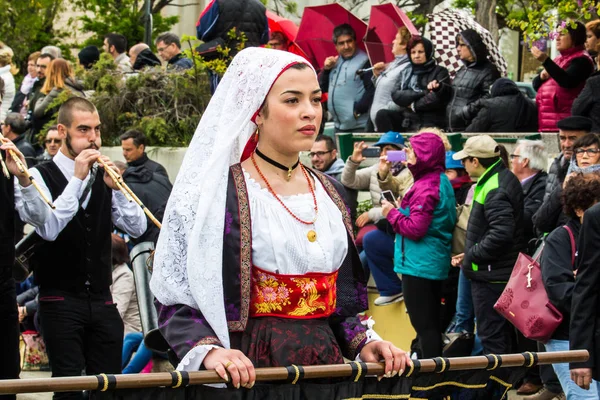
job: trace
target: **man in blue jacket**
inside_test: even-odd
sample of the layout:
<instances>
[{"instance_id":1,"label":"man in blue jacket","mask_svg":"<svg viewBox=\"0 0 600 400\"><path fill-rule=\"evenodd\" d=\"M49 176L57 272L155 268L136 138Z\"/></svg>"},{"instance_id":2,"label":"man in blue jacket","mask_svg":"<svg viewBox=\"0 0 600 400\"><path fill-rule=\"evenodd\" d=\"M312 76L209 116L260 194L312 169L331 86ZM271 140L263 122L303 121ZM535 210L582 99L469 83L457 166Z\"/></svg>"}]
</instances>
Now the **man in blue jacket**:
<instances>
[{"instance_id":1,"label":"man in blue jacket","mask_svg":"<svg viewBox=\"0 0 600 400\"><path fill-rule=\"evenodd\" d=\"M373 99L375 88L368 74L361 74L359 71L370 67L370 62L366 53L357 47L356 32L349 24L343 24L336 27L333 32L333 39L338 55L327 57L319 80L322 91L328 93L327 109L333 118L336 132L364 132L368 118L368 111Z\"/></svg>"}]
</instances>

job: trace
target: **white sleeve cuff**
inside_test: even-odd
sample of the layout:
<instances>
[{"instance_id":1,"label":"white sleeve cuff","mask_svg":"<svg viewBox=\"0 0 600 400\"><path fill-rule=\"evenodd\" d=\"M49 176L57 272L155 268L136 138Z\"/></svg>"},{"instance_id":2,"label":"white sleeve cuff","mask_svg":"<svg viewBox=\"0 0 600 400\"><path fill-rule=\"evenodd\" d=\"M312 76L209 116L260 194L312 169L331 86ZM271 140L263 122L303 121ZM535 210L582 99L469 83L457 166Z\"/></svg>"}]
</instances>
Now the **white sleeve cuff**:
<instances>
[{"instance_id":1,"label":"white sleeve cuff","mask_svg":"<svg viewBox=\"0 0 600 400\"><path fill-rule=\"evenodd\" d=\"M383 340L372 328L375 323L376 322L370 316L368 319L361 321L362 325L366 326L367 328L366 333L365 331L367 338L365 345L371 342L377 341L381 341ZM360 358L360 353L356 355L355 361L361 362L362 360Z\"/></svg>"},{"instance_id":2,"label":"white sleeve cuff","mask_svg":"<svg viewBox=\"0 0 600 400\"><path fill-rule=\"evenodd\" d=\"M205 357L209 351L215 348L223 348L215 345L200 345L191 349L183 358L178 365L176 369L179 371L199 371L203 361Z\"/></svg>"}]
</instances>

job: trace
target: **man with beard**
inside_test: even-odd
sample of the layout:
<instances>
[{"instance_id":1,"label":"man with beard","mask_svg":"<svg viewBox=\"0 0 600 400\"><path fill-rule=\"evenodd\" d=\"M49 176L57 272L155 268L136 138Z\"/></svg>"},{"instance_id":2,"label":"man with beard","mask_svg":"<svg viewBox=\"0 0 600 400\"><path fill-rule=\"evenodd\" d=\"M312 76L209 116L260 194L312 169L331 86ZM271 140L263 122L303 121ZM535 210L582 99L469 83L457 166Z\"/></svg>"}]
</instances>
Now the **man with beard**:
<instances>
[{"instance_id":1,"label":"man with beard","mask_svg":"<svg viewBox=\"0 0 600 400\"><path fill-rule=\"evenodd\" d=\"M15 214L14 210L28 208L32 210L32 214L39 213L37 220L44 222L51 211L38 194L25 174L20 172L8 150L12 150L25 165L25 159L15 145L6 138L0 144L0 155L5 162L10 174L10 180L0 175L0 314L0 379L19 379L19 326L14 279L12 277L12 271L15 258ZM19 187L22 195L19 201L15 201L15 187ZM0 395L1 400L16 399L16 395ZM13 184L13 174L15 179Z\"/></svg>"},{"instance_id":2,"label":"man with beard","mask_svg":"<svg viewBox=\"0 0 600 400\"><path fill-rule=\"evenodd\" d=\"M337 152L334 141L331 137L323 135L318 135L313 145L309 154L313 168L314 168L328 175L341 182L341 175L345 165L344 161L337 158Z\"/></svg>"},{"instance_id":3,"label":"man with beard","mask_svg":"<svg viewBox=\"0 0 600 400\"><path fill-rule=\"evenodd\" d=\"M79 376L84 369L88 375L104 373L113 374L120 373L123 336L123 324L110 292L112 266L111 259L111 232L114 225L134 238L140 236L146 231L146 218L141 208L135 203L127 201L108 174L96 166L99 158L119 174L113 163L98 151L101 145L100 120L95 106L86 99L77 97L67 100L60 108L58 114L58 131L65 139L60 150L53 159L34 168L31 172L49 198L53 199L56 209L42 226L35 228L41 239L31 262L35 269L35 279L40 288L39 299L40 320L54 377L65 376ZM82 392L54 393L54 399L83 399Z\"/></svg>"}]
</instances>

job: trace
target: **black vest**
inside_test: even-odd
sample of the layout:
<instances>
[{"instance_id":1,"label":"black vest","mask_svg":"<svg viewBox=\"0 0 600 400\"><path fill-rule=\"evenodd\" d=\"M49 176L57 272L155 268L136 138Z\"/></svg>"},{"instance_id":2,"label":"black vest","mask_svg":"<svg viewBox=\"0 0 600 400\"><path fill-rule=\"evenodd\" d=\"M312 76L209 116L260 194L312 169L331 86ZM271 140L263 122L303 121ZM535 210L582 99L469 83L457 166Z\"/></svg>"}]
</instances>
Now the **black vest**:
<instances>
[{"instance_id":1,"label":"black vest","mask_svg":"<svg viewBox=\"0 0 600 400\"><path fill-rule=\"evenodd\" d=\"M227 38L227 33L234 27L245 33L247 38L246 47L256 47L261 45L260 40L262 35L266 29L268 23L266 15L266 7L258 0L218 0L219 10L219 16L214 29L215 37ZM231 50L235 53L235 48Z\"/></svg>"},{"instance_id":2,"label":"black vest","mask_svg":"<svg viewBox=\"0 0 600 400\"><path fill-rule=\"evenodd\" d=\"M15 229L14 192L13 177L7 179L0 171L0 262L0 284L9 279L12 275L12 269L15 258L15 238L14 233ZM1 151L3 159L6 159L6 153Z\"/></svg>"},{"instance_id":3,"label":"black vest","mask_svg":"<svg viewBox=\"0 0 600 400\"><path fill-rule=\"evenodd\" d=\"M107 292L112 282L111 241L112 217L111 219L112 190L103 182L103 170L99 169L91 189L91 197L86 209L80 207L77 213L59 234L53 242L45 241L36 252L32 259L35 270L34 276L41 289L57 289L72 292L84 291L88 281L90 290L95 293ZM68 182L63 174L55 163L52 161L36 166L51 194L53 201L63 192Z\"/></svg>"}]
</instances>

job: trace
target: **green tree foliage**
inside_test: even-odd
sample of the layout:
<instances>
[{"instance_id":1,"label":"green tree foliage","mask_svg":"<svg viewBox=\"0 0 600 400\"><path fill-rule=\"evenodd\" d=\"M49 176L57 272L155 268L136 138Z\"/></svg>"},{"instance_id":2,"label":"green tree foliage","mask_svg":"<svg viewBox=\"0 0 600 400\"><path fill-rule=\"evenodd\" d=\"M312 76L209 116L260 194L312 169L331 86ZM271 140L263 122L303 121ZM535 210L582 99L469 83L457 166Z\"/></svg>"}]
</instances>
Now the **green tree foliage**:
<instances>
[{"instance_id":1,"label":"green tree foliage","mask_svg":"<svg viewBox=\"0 0 600 400\"><path fill-rule=\"evenodd\" d=\"M186 146L191 139L202 114L210 99L207 64L200 58L194 55L194 68L184 71L166 71L160 67L145 70L137 74L124 78L122 74L116 70L113 60L103 53L100 60L91 70L81 73L86 87L94 87L95 91L90 99L98 109L103 126L102 131L104 145L119 145L118 136L129 129L139 128L147 135L150 145L175 146Z\"/></svg>"},{"instance_id":2,"label":"green tree foliage","mask_svg":"<svg viewBox=\"0 0 600 400\"><path fill-rule=\"evenodd\" d=\"M30 53L40 50L47 45L57 45L62 38L66 37L66 32L54 28L56 18L64 8L64 0L37 0L33 1L27 0L0 0L0 39L14 50L15 56L13 62L20 68L21 73L26 72L27 60ZM66 47L62 52L66 53Z\"/></svg>"},{"instance_id":3,"label":"green tree foliage","mask_svg":"<svg viewBox=\"0 0 600 400\"><path fill-rule=\"evenodd\" d=\"M82 44L82 46L95 45L102 48L104 35L113 32L123 34L127 38L128 46L144 41L144 24L145 16L143 8L144 1L134 0L72 0L71 4L74 9L86 13L70 22L79 22L81 26L80 31L94 34ZM172 4L174 0L154 0L152 2L153 40L158 34L168 31L178 20L177 16L164 17L160 14L164 8Z\"/></svg>"},{"instance_id":4,"label":"green tree foliage","mask_svg":"<svg viewBox=\"0 0 600 400\"><path fill-rule=\"evenodd\" d=\"M539 0L521 1L510 0L512 3L511 13L507 15L507 25L512 28L522 31L526 40L531 43L535 42L542 39L554 39L557 34L569 24L576 20L584 22L593 19L598 18L598 10L600 6L600 2L596 0Z\"/></svg>"},{"instance_id":5,"label":"green tree foliage","mask_svg":"<svg viewBox=\"0 0 600 400\"><path fill-rule=\"evenodd\" d=\"M533 42L544 39L553 39L558 31L574 20L585 22L598 17L598 10L600 6L600 2L596 0L497 0L496 14L499 28L507 27L522 32L527 42ZM454 7L469 8L475 11L478 4L475 0L455 0Z\"/></svg>"},{"instance_id":6,"label":"green tree foliage","mask_svg":"<svg viewBox=\"0 0 600 400\"><path fill-rule=\"evenodd\" d=\"M185 35L181 38L184 49L184 55L193 60L193 68L185 71L166 71L159 67L145 70L135 75L124 78L116 69L114 62L108 54L102 54L99 62L89 71L80 70L79 75L84 81L85 87L96 90L90 99L98 109L103 127L103 144L108 145L116 145L120 143L118 139L119 135L129 129L137 128L145 132L151 146L187 146L210 99L209 73L222 75L231 61L231 47L218 48L218 57L207 62L193 50L199 42L193 37ZM227 46L235 46L235 50L239 51L245 47L246 39L244 34L233 30L228 33Z\"/></svg>"}]
</instances>

